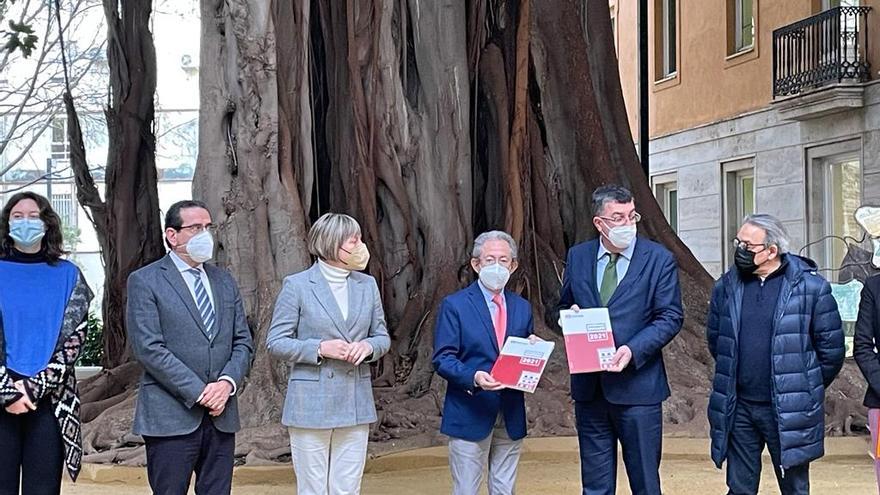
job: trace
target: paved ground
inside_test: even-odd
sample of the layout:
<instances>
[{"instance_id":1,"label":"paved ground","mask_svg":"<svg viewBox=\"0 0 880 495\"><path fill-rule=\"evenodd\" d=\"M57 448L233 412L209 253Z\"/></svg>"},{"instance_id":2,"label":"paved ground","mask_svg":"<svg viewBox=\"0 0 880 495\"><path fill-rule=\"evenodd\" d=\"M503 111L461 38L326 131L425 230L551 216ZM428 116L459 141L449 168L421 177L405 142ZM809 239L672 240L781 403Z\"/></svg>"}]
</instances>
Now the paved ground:
<instances>
[{"instance_id":1,"label":"paved ground","mask_svg":"<svg viewBox=\"0 0 880 495\"><path fill-rule=\"evenodd\" d=\"M363 495L412 494L432 495L450 493L450 477L445 462L445 448L434 448L396 454L372 460L368 464L362 491ZM574 494L580 489L576 441L570 438L528 439L519 472L517 493L523 495ZM872 462L868 456L865 441L858 438L830 439L827 446L828 457L811 465L812 494L855 495L878 493ZM700 439L670 439L665 440L663 461L661 469L664 494L720 494L725 492L723 471L716 470L707 457L708 441ZM63 492L67 495L128 495L149 493L143 469L87 466L82 481L74 485L66 483ZM244 495L295 494L292 468L280 466L264 468L244 468L236 471L233 493ZM765 454L761 493L778 493L769 460ZM625 475L620 469L618 494L628 494Z\"/></svg>"}]
</instances>

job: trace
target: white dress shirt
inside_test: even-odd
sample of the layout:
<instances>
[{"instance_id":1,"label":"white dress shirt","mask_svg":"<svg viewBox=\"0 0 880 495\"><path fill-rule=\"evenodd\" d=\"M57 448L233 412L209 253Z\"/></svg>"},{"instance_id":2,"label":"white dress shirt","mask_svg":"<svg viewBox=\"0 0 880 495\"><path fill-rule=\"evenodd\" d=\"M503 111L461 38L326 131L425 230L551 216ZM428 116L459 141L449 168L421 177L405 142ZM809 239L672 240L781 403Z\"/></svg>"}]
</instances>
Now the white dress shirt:
<instances>
[{"instance_id":1,"label":"white dress shirt","mask_svg":"<svg viewBox=\"0 0 880 495\"><path fill-rule=\"evenodd\" d=\"M628 247L620 253L616 263L616 268L618 284L623 280L628 270L634 251L637 238L634 238ZM605 247L601 238L599 240L599 247L597 255L597 267L596 274L597 288L601 288L605 269L609 261L609 256L605 255L611 253Z\"/></svg>"}]
</instances>

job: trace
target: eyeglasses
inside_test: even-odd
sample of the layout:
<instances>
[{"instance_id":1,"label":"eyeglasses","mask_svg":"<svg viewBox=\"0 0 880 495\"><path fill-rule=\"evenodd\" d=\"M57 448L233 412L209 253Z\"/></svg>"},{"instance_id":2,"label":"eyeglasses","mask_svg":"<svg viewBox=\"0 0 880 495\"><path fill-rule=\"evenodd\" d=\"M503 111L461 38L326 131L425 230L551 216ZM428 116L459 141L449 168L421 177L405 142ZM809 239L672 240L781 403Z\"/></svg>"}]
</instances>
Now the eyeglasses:
<instances>
[{"instance_id":1,"label":"eyeglasses","mask_svg":"<svg viewBox=\"0 0 880 495\"><path fill-rule=\"evenodd\" d=\"M768 247L766 244L753 244L746 241L742 241L735 237L731 240L735 249L740 247L746 250L751 251L757 253L761 252ZM758 251L753 251L753 249L759 247L763 248Z\"/></svg>"},{"instance_id":2,"label":"eyeglasses","mask_svg":"<svg viewBox=\"0 0 880 495\"><path fill-rule=\"evenodd\" d=\"M642 216L637 212L633 212L627 217L622 214L616 214L610 217L598 217L601 219L613 225L621 225L625 223L637 223L641 220Z\"/></svg>"},{"instance_id":3,"label":"eyeglasses","mask_svg":"<svg viewBox=\"0 0 880 495\"><path fill-rule=\"evenodd\" d=\"M513 260L507 256L503 256L496 258L492 256L488 256L484 258L479 258L481 268L482 267L490 266L497 263L509 268Z\"/></svg>"},{"instance_id":4,"label":"eyeglasses","mask_svg":"<svg viewBox=\"0 0 880 495\"><path fill-rule=\"evenodd\" d=\"M176 229L178 231L186 231L192 235L196 235L206 230L213 235L215 234L217 229L214 224L191 224L193 225L182 226Z\"/></svg>"}]
</instances>

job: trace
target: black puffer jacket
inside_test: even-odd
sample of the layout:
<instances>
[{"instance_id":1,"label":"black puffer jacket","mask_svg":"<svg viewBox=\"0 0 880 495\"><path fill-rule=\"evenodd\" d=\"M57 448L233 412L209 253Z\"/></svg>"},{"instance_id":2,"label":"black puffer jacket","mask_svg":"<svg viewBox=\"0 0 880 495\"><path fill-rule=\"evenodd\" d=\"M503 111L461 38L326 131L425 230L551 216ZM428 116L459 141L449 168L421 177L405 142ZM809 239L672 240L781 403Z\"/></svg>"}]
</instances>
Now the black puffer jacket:
<instances>
[{"instance_id":1,"label":"black puffer jacket","mask_svg":"<svg viewBox=\"0 0 880 495\"><path fill-rule=\"evenodd\" d=\"M824 456L824 391L841 369L844 357L844 336L836 302L832 297L830 284L816 272L816 264L811 260L786 253L787 266L773 321L771 350L772 400L776 410L781 448L781 466L783 470ZM716 283L712 296L707 331L709 350L717 364L708 409L713 462L720 468L727 456L729 435L737 400L736 396L739 322L742 309L743 282L735 268L730 270Z\"/></svg>"}]
</instances>

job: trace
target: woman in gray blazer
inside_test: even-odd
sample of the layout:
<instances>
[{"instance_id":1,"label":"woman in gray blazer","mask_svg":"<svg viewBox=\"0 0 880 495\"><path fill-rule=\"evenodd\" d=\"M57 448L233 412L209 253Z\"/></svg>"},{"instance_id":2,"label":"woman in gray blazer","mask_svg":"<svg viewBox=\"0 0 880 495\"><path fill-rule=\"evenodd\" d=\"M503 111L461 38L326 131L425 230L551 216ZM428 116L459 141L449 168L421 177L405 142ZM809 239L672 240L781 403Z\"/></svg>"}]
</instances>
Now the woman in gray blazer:
<instances>
[{"instance_id":1,"label":"woman in gray blazer","mask_svg":"<svg viewBox=\"0 0 880 495\"><path fill-rule=\"evenodd\" d=\"M299 495L358 494L366 456L370 423L377 421L369 364L388 352L390 344L378 287L374 278L361 272L367 265L369 253L361 238L360 226L352 217L342 214L327 213L319 218L309 231L308 248L318 261L306 270L286 277L276 302L267 340L269 354L287 362L290 367L288 387L281 422L288 427Z\"/></svg>"}]
</instances>

